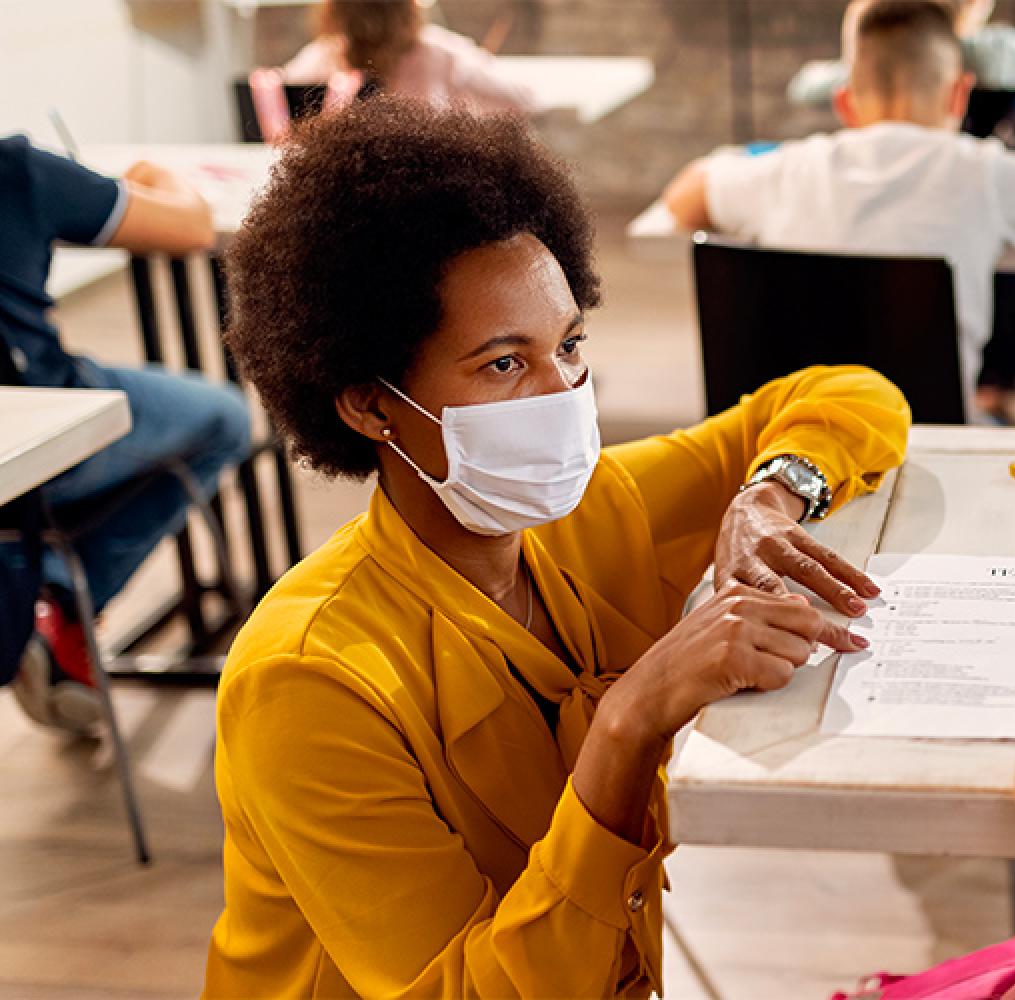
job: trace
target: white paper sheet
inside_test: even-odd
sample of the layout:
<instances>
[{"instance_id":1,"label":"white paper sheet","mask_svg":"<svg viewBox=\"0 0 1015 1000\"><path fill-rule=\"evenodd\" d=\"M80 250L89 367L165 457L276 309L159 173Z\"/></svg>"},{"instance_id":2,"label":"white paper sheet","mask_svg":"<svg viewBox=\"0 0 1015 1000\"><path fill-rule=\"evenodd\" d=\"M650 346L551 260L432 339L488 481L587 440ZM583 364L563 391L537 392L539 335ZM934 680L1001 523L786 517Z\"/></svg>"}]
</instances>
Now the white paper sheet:
<instances>
[{"instance_id":1,"label":"white paper sheet","mask_svg":"<svg viewBox=\"0 0 1015 1000\"><path fill-rule=\"evenodd\" d=\"M870 650L840 657L820 730L825 734L975 739L1015 739L1015 558L882 554L870 558L868 573L882 589L882 596L871 602L869 615L852 623L853 630L871 640Z\"/></svg>"}]
</instances>

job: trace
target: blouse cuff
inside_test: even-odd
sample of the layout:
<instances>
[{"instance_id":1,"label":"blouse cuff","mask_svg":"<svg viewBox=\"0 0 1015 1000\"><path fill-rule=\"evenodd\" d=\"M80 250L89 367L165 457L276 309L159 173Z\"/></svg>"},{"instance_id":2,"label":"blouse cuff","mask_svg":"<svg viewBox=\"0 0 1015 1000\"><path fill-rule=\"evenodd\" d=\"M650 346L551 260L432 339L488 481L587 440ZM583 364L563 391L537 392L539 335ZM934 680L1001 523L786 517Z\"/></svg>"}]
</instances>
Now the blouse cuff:
<instances>
[{"instance_id":1,"label":"blouse cuff","mask_svg":"<svg viewBox=\"0 0 1015 1000\"><path fill-rule=\"evenodd\" d=\"M876 469L866 473L858 467L848 448L830 440L827 432L820 429L806 429L797 431L773 443L760 452L748 468L747 481L761 467L779 455L794 454L805 458L819 468L824 476L832 496L831 510L836 510L853 497L874 491L878 488L888 468L894 467L897 462L894 457L886 452L871 463ZM869 443L864 450L871 451Z\"/></svg>"},{"instance_id":2,"label":"blouse cuff","mask_svg":"<svg viewBox=\"0 0 1015 1000\"><path fill-rule=\"evenodd\" d=\"M546 874L562 894L590 915L619 930L625 930L631 926L631 917L642 909L652 885L650 872L657 864L645 865L650 852L617 836L598 823L589 813L575 792L570 778L558 805L548 833L539 846L540 862Z\"/></svg>"}]
</instances>

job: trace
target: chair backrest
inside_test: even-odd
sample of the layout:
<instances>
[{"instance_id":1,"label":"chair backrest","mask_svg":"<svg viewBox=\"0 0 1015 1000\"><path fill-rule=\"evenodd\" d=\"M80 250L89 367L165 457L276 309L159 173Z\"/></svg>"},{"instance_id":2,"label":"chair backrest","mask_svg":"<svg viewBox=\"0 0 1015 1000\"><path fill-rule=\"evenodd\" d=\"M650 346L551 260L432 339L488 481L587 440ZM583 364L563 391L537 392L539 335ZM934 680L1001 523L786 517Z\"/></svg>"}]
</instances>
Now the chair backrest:
<instances>
[{"instance_id":1,"label":"chair backrest","mask_svg":"<svg viewBox=\"0 0 1015 1000\"><path fill-rule=\"evenodd\" d=\"M327 90L327 84L284 84L284 90L291 119L295 120L309 114L316 114L322 110ZM263 142L264 138L259 127L250 86L248 80L236 80L233 85L240 126L241 139L245 142Z\"/></svg>"},{"instance_id":2,"label":"chair backrest","mask_svg":"<svg viewBox=\"0 0 1015 1000\"><path fill-rule=\"evenodd\" d=\"M700 233L695 236L693 254L708 414L719 413L769 380L814 364L864 364L884 374L904 391L917 422L962 423L965 418L960 376L957 333L951 271L945 260L928 258L870 257L776 250L738 244Z\"/></svg>"},{"instance_id":3,"label":"chair backrest","mask_svg":"<svg viewBox=\"0 0 1015 1000\"><path fill-rule=\"evenodd\" d=\"M981 139L985 139L995 134L1002 122L1015 123L1015 90L993 90L986 87L974 87L969 95L969 105L965 113L965 119L962 123L962 131Z\"/></svg>"},{"instance_id":4,"label":"chair backrest","mask_svg":"<svg viewBox=\"0 0 1015 1000\"><path fill-rule=\"evenodd\" d=\"M985 346L983 352L983 365L979 380L980 384L1010 388L1015 387L1015 274L999 270L994 276L994 318L991 338Z\"/></svg>"},{"instance_id":5,"label":"chair backrest","mask_svg":"<svg viewBox=\"0 0 1015 1000\"><path fill-rule=\"evenodd\" d=\"M2 322L0 322L0 386L19 386L23 384L23 380L21 372L14 360L10 344L6 338Z\"/></svg>"},{"instance_id":6,"label":"chair backrest","mask_svg":"<svg viewBox=\"0 0 1015 1000\"><path fill-rule=\"evenodd\" d=\"M971 93L966 115L963 125L963 131L978 138L985 138L994 135L1002 123L1015 121L1015 91L991 89L975 87Z\"/></svg>"}]
</instances>

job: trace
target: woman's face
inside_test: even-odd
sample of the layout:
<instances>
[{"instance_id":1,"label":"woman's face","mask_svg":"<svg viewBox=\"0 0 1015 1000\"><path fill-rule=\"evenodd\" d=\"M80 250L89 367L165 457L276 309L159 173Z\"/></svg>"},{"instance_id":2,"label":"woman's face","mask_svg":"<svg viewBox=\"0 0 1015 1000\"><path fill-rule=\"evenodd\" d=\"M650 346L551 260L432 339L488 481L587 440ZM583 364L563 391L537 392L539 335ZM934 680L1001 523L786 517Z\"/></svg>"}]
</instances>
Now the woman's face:
<instances>
[{"instance_id":1,"label":"woman's face","mask_svg":"<svg viewBox=\"0 0 1015 1000\"><path fill-rule=\"evenodd\" d=\"M582 349L583 319L558 262L542 243L529 233L463 254L450 264L440 289L443 312L442 326L425 342L413 366L400 387L414 401L439 419L443 407L493 402L566 391L582 381L586 371ZM391 393L384 402L400 446L431 476L443 480L448 473L439 426Z\"/></svg>"}]
</instances>

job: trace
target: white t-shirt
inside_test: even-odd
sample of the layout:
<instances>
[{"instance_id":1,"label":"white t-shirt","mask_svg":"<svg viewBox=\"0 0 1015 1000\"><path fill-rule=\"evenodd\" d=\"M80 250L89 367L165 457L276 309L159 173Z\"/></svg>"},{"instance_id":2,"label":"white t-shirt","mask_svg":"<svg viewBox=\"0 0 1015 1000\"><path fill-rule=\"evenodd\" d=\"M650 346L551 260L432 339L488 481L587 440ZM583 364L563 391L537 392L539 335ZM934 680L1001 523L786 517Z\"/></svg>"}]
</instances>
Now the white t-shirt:
<instances>
[{"instance_id":1,"label":"white t-shirt","mask_svg":"<svg viewBox=\"0 0 1015 1000\"><path fill-rule=\"evenodd\" d=\"M969 413L976 378L982 365L982 350L991 335L993 311L993 277L996 261L1007 243L1015 242L1015 158L997 140L980 140L943 130L902 123L884 123L783 144L776 151L756 156L724 152L707 161L706 195L710 217L719 231L769 246L794 249L945 257L953 268L963 384Z\"/></svg>"}]
</instances>

